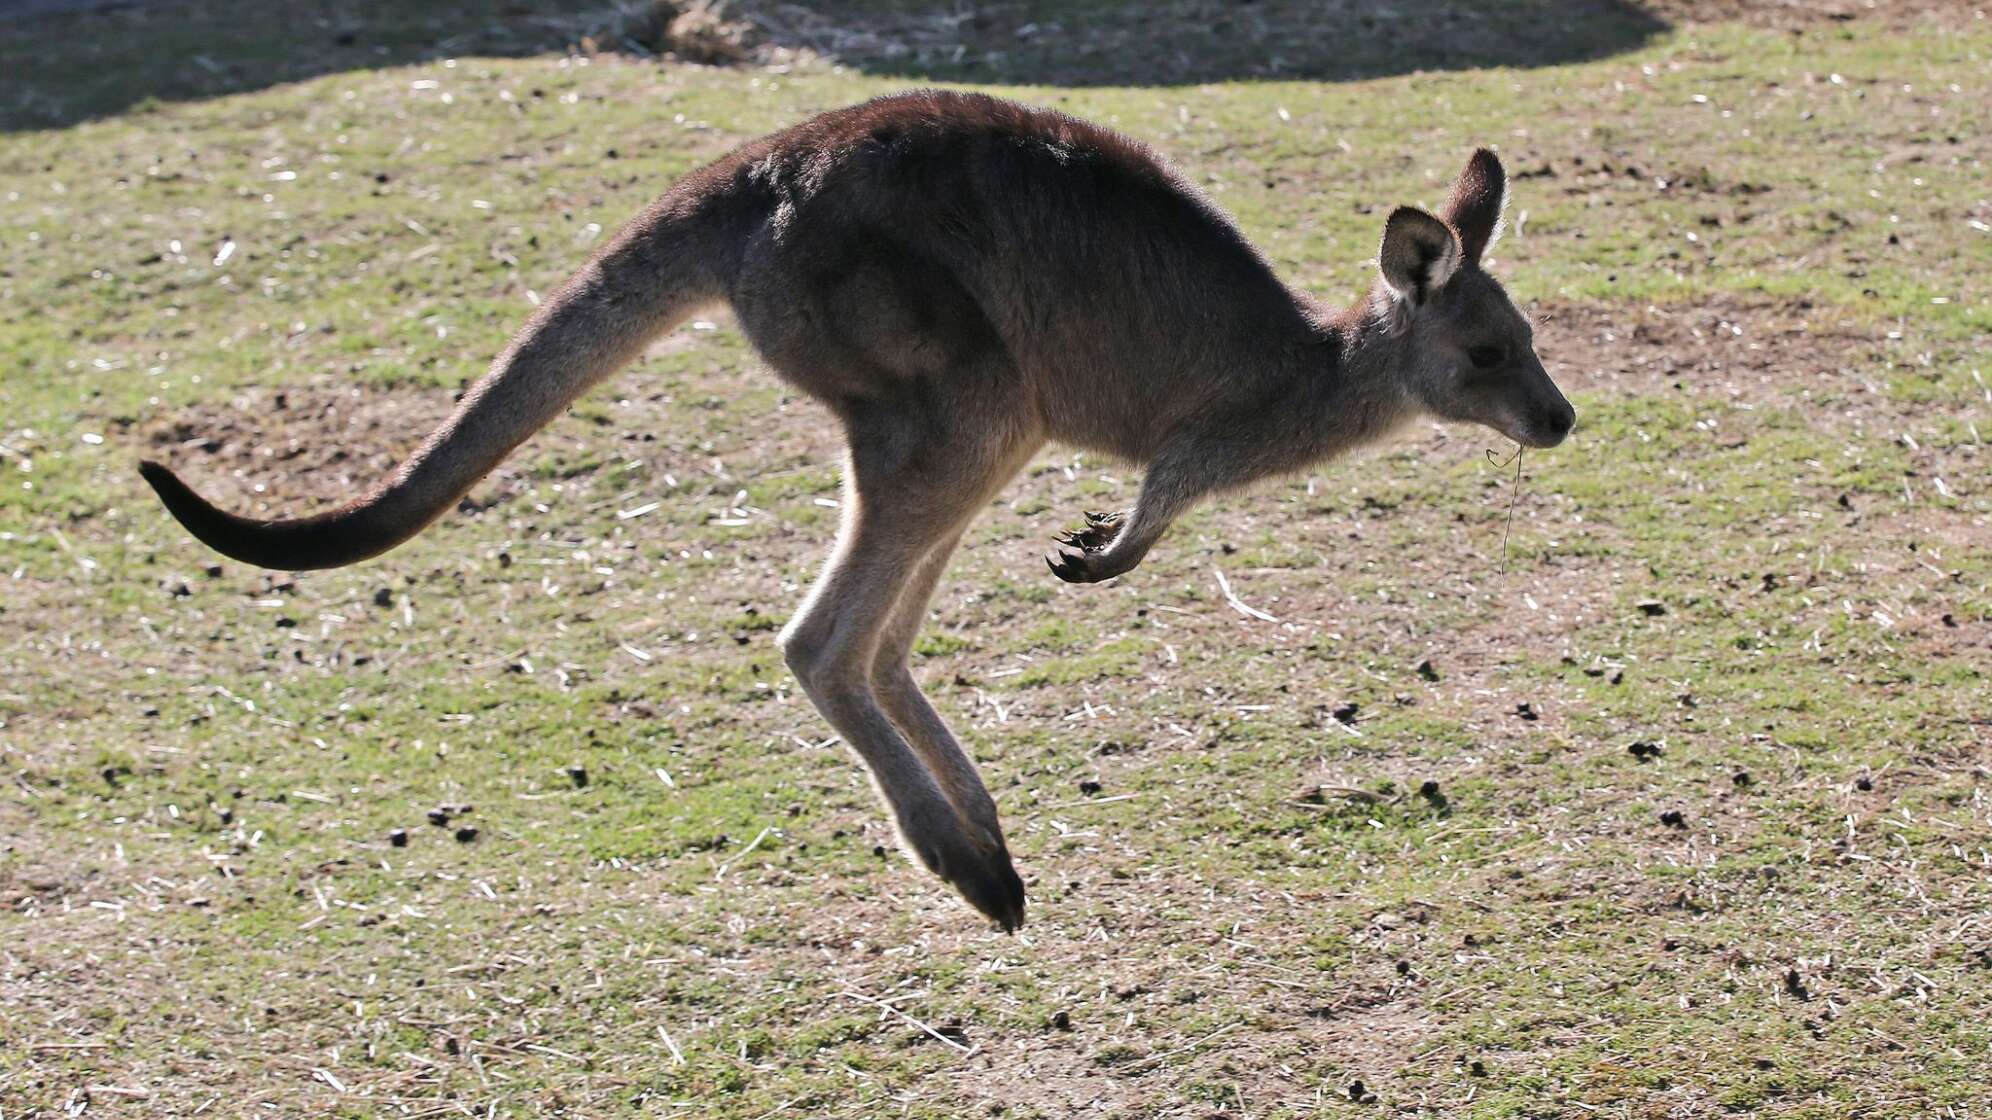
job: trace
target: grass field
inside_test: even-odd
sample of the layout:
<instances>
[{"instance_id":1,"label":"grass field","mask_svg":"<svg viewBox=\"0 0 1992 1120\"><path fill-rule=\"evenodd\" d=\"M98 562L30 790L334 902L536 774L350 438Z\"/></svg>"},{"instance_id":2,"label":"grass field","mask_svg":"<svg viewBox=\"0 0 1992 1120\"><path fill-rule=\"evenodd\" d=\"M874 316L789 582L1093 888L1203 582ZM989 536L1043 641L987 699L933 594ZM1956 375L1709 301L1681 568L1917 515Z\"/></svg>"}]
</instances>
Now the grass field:
<instances>
[{"instance_id":1,"label":"grass field","mask_svg":"<svg viewBox=\"0 0 1992 1120\"><path fill-rule=\"evenodd\" d=\"M1014 3L943 21L902 0L778 9L801 32L732 67L646 57L553 5L162 3L0 28L0 595L0 1116L1334 1117L1992 1117L1992 143L1992 19L1957 5L1564 4ZM133 467L160 456L223 505L272 515L316 510L370 483L440 418L538 298L676 175L771 127L923 80L966 81L1116 125L1178 160L1298 284L1340 298L1366 285L1383 214L1397 202L1435 203L1473 145L1497 144L1517 177L1496 270L1537 317L1544 358L1581 412L1570 443L1526 459L1519 498L1484 432L1423 427L1390 448L1195 513L1133 574L1098 588L1061 585L1039 560L1051 534L1131 496L1139 471L1056 451L1015 481L969 534L919 648L919 675L983 763L1031 894L1030 924L1004 937L902 857L863 776L787 676L771 639L819 564L837 517L836 442L824 412L783 390L725 323L691 323L529 445L426 536L358 568L288 577L217 561L163 515Z\"/></svg>"}]
</instances>

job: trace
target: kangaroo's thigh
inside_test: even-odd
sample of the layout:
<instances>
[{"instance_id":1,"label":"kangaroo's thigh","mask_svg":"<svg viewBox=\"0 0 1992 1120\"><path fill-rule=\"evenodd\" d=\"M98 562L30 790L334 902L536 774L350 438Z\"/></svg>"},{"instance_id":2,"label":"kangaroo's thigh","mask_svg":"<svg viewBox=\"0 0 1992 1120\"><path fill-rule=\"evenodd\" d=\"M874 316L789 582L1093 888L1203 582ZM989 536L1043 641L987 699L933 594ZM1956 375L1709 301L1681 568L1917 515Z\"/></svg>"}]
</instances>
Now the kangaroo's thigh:
<instances>
[{"instance_id":1,"label":"kangaroo's thigh","mask_svg":"<svg viewBox=\"0 0 1992 1120\"><path fill-rule=\"evenodd\" d=\"M944 390L952 381L973 376L1013 378L998 336L974 296L950 270L923 253L871 231L848 236L830 232L756 242L743 265L741 289L733 301L745 334L772 364L806 390L830 402L848 396L910 399L914 394Z\"/></svg>"}]
</instances>

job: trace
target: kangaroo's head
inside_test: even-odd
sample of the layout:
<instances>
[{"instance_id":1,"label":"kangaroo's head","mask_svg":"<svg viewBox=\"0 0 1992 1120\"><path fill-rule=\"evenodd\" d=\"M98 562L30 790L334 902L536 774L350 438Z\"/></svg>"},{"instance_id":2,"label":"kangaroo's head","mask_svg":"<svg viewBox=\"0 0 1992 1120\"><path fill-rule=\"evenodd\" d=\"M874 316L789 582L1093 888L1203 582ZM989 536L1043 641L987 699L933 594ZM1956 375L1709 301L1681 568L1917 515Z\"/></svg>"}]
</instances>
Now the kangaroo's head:
<instances>
[{"instance_id":1,"label":"kangaroo's head","mask_svg":"<svg viewBox=\"0 0 1992 1120\"><path fill-rule=\"evenodd\" d=\"M1395 371L1417 406L1442 419L1480 423L1528 447L1544 448L1559 445L1574 425L1575 411L1545 371L1534 350L1532 328L1497 281L1480 267L1483 254L1500 232L1507 177L1496 155L1482 148L1471 157L1440 217L1408 205L1393 211L1386 224L1379 259L1382 281L1374 298L1393 329Z\"/></svg>"}]
</instances>

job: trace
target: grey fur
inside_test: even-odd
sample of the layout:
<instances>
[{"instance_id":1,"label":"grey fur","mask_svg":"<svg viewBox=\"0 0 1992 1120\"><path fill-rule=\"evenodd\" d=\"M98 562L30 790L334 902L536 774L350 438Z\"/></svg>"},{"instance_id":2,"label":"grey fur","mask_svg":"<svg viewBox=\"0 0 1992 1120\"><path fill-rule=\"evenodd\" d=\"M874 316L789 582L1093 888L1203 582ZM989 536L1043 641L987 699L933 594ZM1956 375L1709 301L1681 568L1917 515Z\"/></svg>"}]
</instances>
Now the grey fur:
<instances>
[{"instance_id":1,"label":"grey fur","mask_svg":"<svg viewBox=\"0 0 1992 1120\"><path fill-rule=\"evenodd\" d=\"M542 424L705 303L731 304L745 333L779 376L824 403L844 427L849 446L844 524L827 566L779 641L789 665L816 707L867 765L916 857L1007 929L1022 923L1024 900L994 806L969 757L913 681L907 655L947 560L967 523L1048 440L1148 465L1133 509L1089 518L1048 561L1060 579L1091 583L1130 572L1180 513L1207 496L1330 459L1424 415L1485 424L1531 447L1555 446L1575 416L1534 355L1530 326L1479 261L1498 228L1506 177L1491 152L1476 152L1442 216L1401 208L1386 226L1376 287L1353 307L1336 311L1286 287L1223 214L1140 143L1063 115L972 94L924 90L828 113L745 147L681 181L629 225L536 313L446 424L395 473L362 499L311 519L263 523L219 512L155 463L142 468L174 515L212 547L258 564L296 569L347 563L384 551L422 529Z\"/></svg>"}]
</instances>

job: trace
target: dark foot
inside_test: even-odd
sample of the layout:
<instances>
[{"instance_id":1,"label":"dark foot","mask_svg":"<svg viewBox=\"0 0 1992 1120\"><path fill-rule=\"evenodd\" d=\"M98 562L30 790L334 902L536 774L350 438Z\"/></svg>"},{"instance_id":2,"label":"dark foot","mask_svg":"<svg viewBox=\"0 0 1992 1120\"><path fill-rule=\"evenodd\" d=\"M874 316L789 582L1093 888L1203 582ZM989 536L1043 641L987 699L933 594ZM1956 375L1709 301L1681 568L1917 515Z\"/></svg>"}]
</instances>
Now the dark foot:
<instances>
[{"instance_id":1,"label":"dark foot","mask_svg":"<svg viewBox=\"0 0 1992 1120\"><path fill-rule=\"evenodd\" d=\"M1024 923L1026 896L1024 885L1014 868L1007 850L999 839L992 845L925 844L915 841L910 844L918 858L935 874L954 887L970 905L999 924L1005 932L1013 932Z\"/></svg>"},{"instance_id":2,"label":"dark foot","mask_svg":"<svg viewBox=\"0 0 1992 1120\"><path fill-rule=\"evenodd\" d=\"M1007 852L999 850L995 856L963 870L949 880L962 897L977 910L994 921L1007 933L1016 931L1024 923L1026 900L1025 887L1013 866Z\"/></svg>"},{"instance_id":3,"label":"dark foot","mask_svg":"<svg viewBox=\"0 0 1992 1120\"><path fill-rule=\"evenodd\" d=\"M1123 513L1090 513L1085 514L1087 525L1081 530L1061 534L1056 538L1062 545L1053 556L1047 557L1047 563L1053 573L1067 582L1082 583L1097 582L1123 573L1127 569L1117 568L1102 562L1101 556L1118 537L1125 523Z\"/></svg>"}]
</instances>

